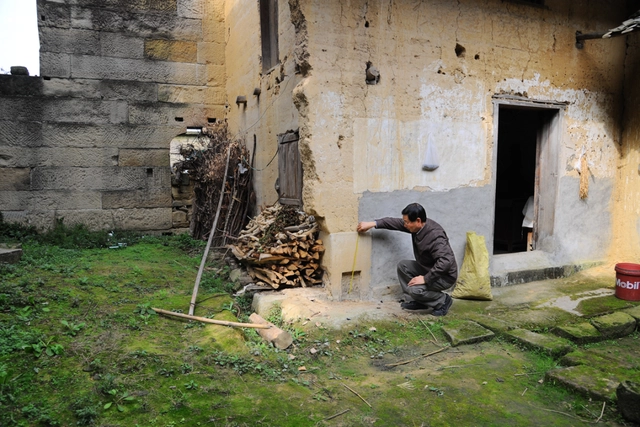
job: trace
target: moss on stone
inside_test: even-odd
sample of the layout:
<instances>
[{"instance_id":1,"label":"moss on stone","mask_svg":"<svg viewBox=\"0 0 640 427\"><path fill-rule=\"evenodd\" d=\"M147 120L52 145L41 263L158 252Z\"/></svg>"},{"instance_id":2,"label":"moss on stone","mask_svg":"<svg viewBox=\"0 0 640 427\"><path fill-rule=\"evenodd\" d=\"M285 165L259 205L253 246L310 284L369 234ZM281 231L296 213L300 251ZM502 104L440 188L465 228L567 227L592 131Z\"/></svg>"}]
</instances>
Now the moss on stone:
<instances>
[{"instance_id":1,"label":"moss on stone","mask_svg":"<svg viewBox=\"0 0 640 427\"><path fill-rule=\"evenodd\" d=\"M595 327L591 323L585 322L568 325L562 325L555 328L554 331L558 336L569 339L574 342L580 344L595 342L605 339Z\"/></svg>"},{"instance_id":2,"label":"moss on stone","mask_svg":"<svg viewBox=\"0 0 640 427\"><path fill-rule=\"evenodd\" d=\"M555 357L568 353L571 349L571 343L566 339L545 334L541 334L523 329L514 329L506 333L506 335L528 348L538 350Z\"/></svg>"},{"instance_id":3,"label":"moss on stone","mask_svg":"<svg viewBox=\"0 0 640 427\"><path fill-rule=\"evenodd\" d=\"M555 381L575 391L591 397L611 402L615 401L615 392L621 380L618 377L610 373L606 374L590 366L582 365L565 368L554 369L548 372L545 376L548 381Z\"/></svg>"},{"instance_id":4,"label":"moss on stone","mask_svg":"<svg viewBox=\"0 0 640 427\"><path fill-rule=\"evenodd\" d=\"M607 295L609 296L598 297L587 299L580 302L577 307L576 310L588 317L600 314L609 313L616 310L620 310L632 306L629 302L617 298L613 295Z\"/></svg>"},{"instance_id":5,"label":"moss on stone","mask_svg":"<svg viewBox=\"0 0 640 427\"><path fill-rule=\"evenodd\" d=\"M455 326L447 325L442 328L453 347L463 344L469 344L492 339L495 334L491 331L472 321L461 321Z\"/></svg>"},{"instance_id":6,"label":"moss on stone","mask_svg":"<svg viewBox=\"0 0 640 427\"><path fill-rule=\"evenodd\" d=\"M597 317L591 319L591 321L595 327L602 335L610 338L626 336L632 333L636 327L636 320L628 314L621 312L617 312L606 315Z\"/></svg>"}]
</instances>

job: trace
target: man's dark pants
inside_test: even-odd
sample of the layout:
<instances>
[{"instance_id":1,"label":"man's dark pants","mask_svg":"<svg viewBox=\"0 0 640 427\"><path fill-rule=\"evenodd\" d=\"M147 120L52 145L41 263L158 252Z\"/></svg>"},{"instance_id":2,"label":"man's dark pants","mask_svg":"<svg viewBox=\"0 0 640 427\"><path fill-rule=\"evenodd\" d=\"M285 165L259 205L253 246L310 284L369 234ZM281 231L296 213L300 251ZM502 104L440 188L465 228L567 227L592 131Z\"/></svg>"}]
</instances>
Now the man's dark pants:
<instances>
[{"instance_id":1,"label":"man's dark pants","mask_svg":"<svg viewBox=\"0 0 640 427\"><path fill-rule=\"evenodd\" d=\"M428 307L436 309L440 307L446 300L445 294L442 291L450 288L454 285L448 283L440 278L436 281L428 285L424 284L422 285L408 286L409 281L414 277L419 276L424 276L429 270L420 265L416 260L402 260L397 265L397 275L404 294L404 301L408 302L412 300L416 301Z\"/></svg>"}]
</instances>

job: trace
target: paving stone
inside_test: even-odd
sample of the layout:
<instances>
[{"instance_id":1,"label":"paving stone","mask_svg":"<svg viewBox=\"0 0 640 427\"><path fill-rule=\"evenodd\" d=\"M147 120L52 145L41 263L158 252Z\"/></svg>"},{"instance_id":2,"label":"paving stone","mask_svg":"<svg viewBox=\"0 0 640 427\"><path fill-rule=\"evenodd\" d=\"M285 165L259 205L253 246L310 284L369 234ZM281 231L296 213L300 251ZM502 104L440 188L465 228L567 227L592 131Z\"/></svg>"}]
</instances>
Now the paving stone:
<instances>
[{"instance_id":1,"label":"paving stone","mask_svg":"<svg viewBox=\"0 0 640 427\"><path fill-rule=\"evenodd\" d=\"M617 406L624 418L631 422L640 423L640 384L629 381L623 381L618 387L616 391L617 401Z\"/></svg>"},{"instance_id":2,"label":"paving stone","mask_svg":"<svg viewBox=\"0 0 640 427\"><path fill-rule=\"evenodd\" d=\"M502 320L494 317L476 313L470 313L467 317L482 326L488 329L497 334L504 332L515 328L508 323Z\"/></svg>"},{"instance_id":3,"label":"paving stone","mask_svg":"<svg viewBox=\"0 0 640 427\"><path fill-rule=\"evenodd\" d=\"M598 342L606 339L591 323L585 322L574 324L555 327L553 332L558 336L569 339L574 342L580 344Z\"/></svg>"},{"instance_id":4,"label":"paving stone","mask_svg":"<svg viewBox=\"0 0 640 427\"><path fill-rule=\"evenodd\" d=\"M562 357L560 361L564 366L574 366L581 365L596 366L603 370L612 370L620 372L624 370L632 369L637 370L640 366L640 361L633 357L629 357L628 353L624 352L620 353L616 351L611 347L597 347L599 348L579 349L571 352Z\"/></svg>"},{"instance_id":5,"label":"paving stone","mask_svg":"<svg viewBox=\"0 0 640 427\"><path fill-rule=\"evenodd\" d=\"M563 368L555 369L547 372L545 376L547 381L555 381L577 392L589 397L614 403L616 390L621 380L611 373L605 373L593 367L584 365Z\"/></svg>"},{"instance_id":6,"label":"paving stone","mask_svg":"<svg viewBox=\"0 0 640 427\"><path fill-rule=\"evenodd\" d=\"M506 332L506 335L514 339L529 348L540 350L552 356L556 357L561 356L567 353L571 350L571 343L569 340L559 337L537 333L523 329L515 329Z\"/></svg>"},{"instance_id":7,"label":"paving stone","mask_svg":"<svg viewBox=\"0 0 640 427\"><path fill-rule=\"evenodd\" d=\"M596 317L591 319L592 324L595 326L602 335L608 338L617 338L631 334L636 329L636 319L630 315L622 312L616 312L611 314Z\"/></svg>"},{"instance_id":8,"label":"paving stone","mask_svg":"<svg viewBox=\"0 0 640 427\"><path fill-rule=\"evenodd\" d=\"M621 310L622 312L627 314L633 317L638 322L640 322L640 304L636 306L628 309Z\"/></svg>"},{"instance_id":9,"label":"paving stone","mask_svg":"<svg viewBox=\"0 0 640 427\"><path fill-rule=\"evenodd\" d=\"M452 326L444 326L443 330L453 347L460 345L467 344L490 340L496 335L494 333L475 322L471 321L462 321Z\"/></svg>"}]
</instances>

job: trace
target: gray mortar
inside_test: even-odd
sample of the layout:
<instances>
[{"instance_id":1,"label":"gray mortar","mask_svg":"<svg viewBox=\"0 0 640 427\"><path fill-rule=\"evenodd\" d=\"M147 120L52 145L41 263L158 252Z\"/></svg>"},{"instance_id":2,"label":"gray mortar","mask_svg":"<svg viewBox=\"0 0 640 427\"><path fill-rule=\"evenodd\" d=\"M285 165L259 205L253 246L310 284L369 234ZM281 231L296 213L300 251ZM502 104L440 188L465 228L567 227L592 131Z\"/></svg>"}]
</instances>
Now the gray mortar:
<instances>
[{"instance_id":1,"label":"gray mortar","mask_svg":"<svg viewBox=\"0 0 640 427\"><path fill-rule=\"evenodd\" d=\"M459 268L463 262L467 230L484 236L490 256L490 271L492 278L492 286L501 286L547 279L567 277L584 268L595 265L606 256L605 252L611 240L611 219L609 211L613 182L606 179L590 183L589 196L585 201L578 198L579 182L577 178L565 177L559 181L558 195L553 237L539 244L544 250L501 255L492 255L494 218L494 186L456 188L447 192L397 191L386 193L365 192L360 200L359 209L359 221L371 220L387 216L399 217L402 209L411 202L419 202L425 207L428 217L441 224L449 237ZM373 296L380 294L380 289L397 282L396 273L396 264L399 259L413 258L410 239L401 233L372 229L373 239L372 253L371 288Z\"/></svg>"}]
</instances>

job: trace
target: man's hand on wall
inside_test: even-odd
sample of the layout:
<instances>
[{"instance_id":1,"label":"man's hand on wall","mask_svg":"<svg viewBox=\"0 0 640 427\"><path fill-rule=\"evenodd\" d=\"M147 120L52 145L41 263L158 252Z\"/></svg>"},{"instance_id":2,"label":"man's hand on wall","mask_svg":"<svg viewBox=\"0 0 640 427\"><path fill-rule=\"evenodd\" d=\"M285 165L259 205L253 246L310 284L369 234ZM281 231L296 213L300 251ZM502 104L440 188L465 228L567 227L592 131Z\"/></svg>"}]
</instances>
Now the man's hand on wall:
<instances>
[{"instance_id":1,"label":"man's hand on wall","mask_svg":"<svg viewBox=\"0 0 640 427\"><path fill-rule=\"evenodd\" d=\"M372 228L373 228L376 226L376 222L374 221L368 221L370 222L363 221L358 224L357 229L358 232L365 232Z\"/></svg>"}]
</instances>

